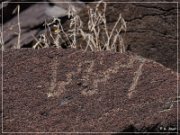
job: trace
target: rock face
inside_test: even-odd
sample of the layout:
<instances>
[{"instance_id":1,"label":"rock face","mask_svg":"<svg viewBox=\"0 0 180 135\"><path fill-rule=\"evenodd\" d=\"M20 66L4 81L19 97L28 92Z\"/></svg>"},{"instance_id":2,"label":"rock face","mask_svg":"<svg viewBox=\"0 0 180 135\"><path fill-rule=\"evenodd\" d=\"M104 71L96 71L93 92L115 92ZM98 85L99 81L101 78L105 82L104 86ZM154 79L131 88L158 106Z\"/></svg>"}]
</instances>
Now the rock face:
<instances>
[{"instance_id":1,"label":"rock face","mask_svg":"<svg viewBox=\"0 0 180 135\"><path fill-rule=\"evenodd\" d=\"M131 53L124 54L105 52L98 53L75 51L76 50L46 49L37 50L27 49L22 49L18 50L10 50L4 52L3 93L3 132L112 132L149 131L176 132L177 128L177 77L175 72L151 60L146 59Z\"/></svg>"},{"instance_id":2,"label":"rock face","mask_svg":"<svg viewBox=\"0 0 180 135\"><path fill-rule=\"evenodd\" d=\"M174 69L172 70L177 71L177 51L180 51L180 50L177 50L177 16L177 4L175 3L136 3L132 4L127 4L123 6L126 7L121 9L127 23L128 28L127 33L126 42L129 50L135 53L144 57L152 59L168 67Z\"/></svg>"}]
</instances>

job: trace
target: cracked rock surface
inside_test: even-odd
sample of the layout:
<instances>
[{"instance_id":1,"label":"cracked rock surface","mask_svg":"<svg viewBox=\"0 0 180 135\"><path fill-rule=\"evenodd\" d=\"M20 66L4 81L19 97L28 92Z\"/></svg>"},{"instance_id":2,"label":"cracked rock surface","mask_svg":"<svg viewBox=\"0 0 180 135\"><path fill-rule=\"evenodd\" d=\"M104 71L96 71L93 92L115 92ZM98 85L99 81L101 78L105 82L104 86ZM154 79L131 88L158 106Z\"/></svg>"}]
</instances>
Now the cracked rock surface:
<instances>
[{"instance_id":1,"label":"cracked rock surface","mask_svg":"<svg viewBox=\"0 0 180 135\"><path fill-rule=\"evenodd\" d=\"M44 49L40 50L25 49L11 50L4 52L3 97L3 108L4 132L73 132L109 132L132 131L162 131L162 127L167 128L172 127L176 132L177 112L177 78L176 73L160 64L150 60L141 57L131 53L123 54L107 52L97 53L88 52L84 53L80 51L71 50Z\"/></svg>"},{"instance_id":2,"label":"cracked rock surface","mask_svg":"<svg viewBox=\"0 0 180 135\"><path fill-rule=\"evenodd\" d=\"M177 72L177 52L180 51L177 47L177 32L180 32L177 29L177 3L107 3L107 10L106 14L108 27L111 30L117 20L117 15L118 17L120 12L127 23L127 31L125 37L124 37L127 50L135 53L139 55L156 61ZM89 19L86 16L86 10L83 10L81 14L85 22ZM96 4L91 4L92 8ZM123 2L129 2L128 0ZM116 0L118 2L122 2L117 0ZM111 1L106 0L109 2ZM137 2L139 1L134 1Z\"/></svg>"}]
</instances>

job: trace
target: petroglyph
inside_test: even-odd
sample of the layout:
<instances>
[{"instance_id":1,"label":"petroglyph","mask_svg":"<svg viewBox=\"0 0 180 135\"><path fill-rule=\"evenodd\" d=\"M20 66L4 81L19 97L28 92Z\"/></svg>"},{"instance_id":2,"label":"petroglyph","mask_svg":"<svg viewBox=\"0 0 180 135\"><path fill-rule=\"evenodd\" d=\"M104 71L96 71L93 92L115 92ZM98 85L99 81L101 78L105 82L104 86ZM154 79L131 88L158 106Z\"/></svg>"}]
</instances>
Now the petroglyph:
<instances>
[{"instance_id":1,"label":"petroglyph","mask_svg":"<svg viewBox=\"0 0 180 135\"><path fill-rule=\"evenodd\" d=\"M47 94L48 97L52 97L56 92L55 90L57 83L57 71L58 63L57 58L55 58L52 63L53 63L52 66L52 71L53 71L52 75L52 79L50 83L49 92Z\"/></svg>"},{"instance_id":2,"label":"petroglyph","mask_svg":"<svg viewBox=\"0 0 180 135\"><path fill-rule=\"evenodd\" d=\"M86 69L88 70L83 70L87 73L86 74L82 76L82 80L86 83L90 81L90 76L94 76L93 69L95 65L95 61L85 61L84 65L85 64L90 64L88 68ZM92 89L86 88L82 90L81 93L82 95L87 96L91 96L97 93L97 89L95 88L90 88ZM92 87L94 87L93 83L91 86Z\"/></svg>"},{"instance_id":3,"label":"petroglyph","mask_svg":"<svg viewBox=\"0 0 180 135\"><path fill-rule=\"evenodd\" d=\"M53 96L58 96L63 93L66 89L66 88L64 87L71 83L72 79L72 76L74 72L69 72L71 73L66 74L66 80L68 81L58 81L57 86L56 94L55 92Z\"/></svg>"},{"instance_id":4,"label":"petroglyph","mask_svg":"<svg viewBox=\"0 0 180 135\"><path fill-rule=\"evenodd\" d=\"M82 71L82 66L84 63L80 63L77 67L77 72L73 72L73 71L66 74L66 81L57 81L57 73L58 63L57 58L55 58L52 63L53 63L52 66L52 79L50 83L49 92L47 94L48 97L53 97L61 95L66 89L66 86L70 84L72 81L72 79L73 75L78 74ZM89 76L89 74L88 73L93 71L92 70L94 63L92 61L89 61L85 62L85 64L88 63L90 63L90 67L87 69L87 74L85 74L83 78L86 80L88 80ZM92 92L88 92L88 94L89 96L89 93L93 93Z\"/></svg>"},{"instance_id":5,"label":"petroglyph","mask_svg":"<svg viewBox=\"0 0 180 135\"><path fill-rule=\"evenodd\" d=\"M102 72L103 77L96 79L93 81L93 84L96 90L98 88L98 84L100 83L104 83L108 81L108 79L110 79L111 74L115 74L119 71L120 67L125 68L132 68L135 61L135 60L139 59L139 58L131 56L128 63L127 64L123 64L119 62L115 62L115 64L113 65L108 69L104 72Z\"/></svg>"},{"instance_id":6,"label":"petroglyph","mask_svg":"<svg viewBox=\"0 0 180 135\"><path fill-rule=\"evenodd\" d=\"M81 77L82 84L88 86L83 88L80 93L85 96L91 96L98 93L98 88L100 83L105 84L110 78L111 80L111 75L115 74L119 72L120 68L133 68L133 65L136 60L140 61L141 63L138 69L135 73L136 74L134 78L133 77L133 81L129 90L128 96L131 97L132 93L135 89L139 79L142 73L142 71L141 71L145 60L139 57L131 56L126 64L123 64L119 61L116 62L110 67L104 71L94 72L93 70L95 66L95 60L91 60L83 62L80 62L77 66L77 71L68 72L64 81L57 81L57 70L58 62L56 57L53 61L52 68L53 73L52 74L52 80L50 83L49 91L47 95L49 96L47 97L52 97L61 95L66 90L66 86L72 83L73 79L72 79L74 75L77 75L82 74ZM100 65L103 66L102 64L103 62L101 58L100 63Z\"/></svg>"},{"instance_id":7,"label":"petroglyph","mask_svg":"<svg viewBox=\"0 0 180 135\"><path fill-rule=\"evenodd\" d=\"M101 83L106 83L112 74L116 74L119 70L120 67L124 67L129 68L133 67L133 62L134 64L135 59L131 58L127 64L122 64L119 62L115 62L115 64L113 65L105 71L101 71L97 76L97 73L93 73L92 70L93 72L93 67L95 66L95 62L93 61L87 61L84 63L89 63L90 65L88 69L87 70L87 75L86 73L83 77L83 80L89 81L90 80L90 76L94 77L93 78L91 85L93 88L89 89L91 90L86 89L82 90L81 93L83 95L87 96L91 96L97 93L98 93L98 84ZM101 60L100 63L103 63Z\"/></svg>"},{"instance_id":8,"label":"petroglyph","mask_svg":"<svg viewBox=\"0 0 180 135\"><path fill-rule=\"evenodd\" d=\"M90 81L90 76L93 76L92 85L91 85L93 88L91 90L85 89L81 91L81 94L87 96L91 96L97 93L98 93L98 87L99 83L106 83L110 78L112 74L116 74L119 70L121 67L126 68L132 68L134 63L137 58L132 57L128 60L130 61L126 64L123 64L119 62L115 62L115 64L113 65L105 71L101 71L97 76L97 73L93 73L92 70L93 72L93 67L95 66L94 61L88 61L85 63L90 63L90 65L87 71L88 74L87 74L82 78L88 81L89 79ZM100 61L100 65L101 64L104 62Z\"/></svg>"},{"instance_id":9,"label":"petroglyph","mask_svg":"<svg viewBox=\"0 0 180 135\"><path fill-rule=\"evenodd\" d=\"M140 57L136 57L136 60L138 58L139 59L141 63L138 68L136 72L135 71L135 75L132 82L128 91L128 98L132 98L132 96L135 91L137 85L140 77L142 74L142 69L145 62L145 59L144 59Z\"/></svg>"},{"instance_id":10,"label":"petroglyph","mask_svg":"<svg viewBox=\"0 0 180 135\"><path fill-rule=\"evenodd\" d=\"M52 72L53 70L52 77L52 81L50 83L49 91L47 95L49 97L53 97L61 95L66 89L65 87L71 83L72 81L72 79L73 75L74 75L80 72L81 70L81 64L78 65L77 68L78 69L77 72L73 72L73 71L66 74L66 80L68 81L57 81L57 74L58 62L56 58L53 62L52 67Z\"/></svg>"},{"instance_id":11,"label":"petroglyph","mask_svg":"<svg viewBox=\"0 0 180 135\"><path fill-rule=\"evenodd\" d=\"M115 65L112 66L104 72L101 72L101 77L93 80L93 85L95 89L98 89L98 85L99 83L103 83L107 82L108 79L110 79L110 75L113 74L117 73L119 70L120 66L118 62L116 62Z\"/></svg>"}]
</instances>

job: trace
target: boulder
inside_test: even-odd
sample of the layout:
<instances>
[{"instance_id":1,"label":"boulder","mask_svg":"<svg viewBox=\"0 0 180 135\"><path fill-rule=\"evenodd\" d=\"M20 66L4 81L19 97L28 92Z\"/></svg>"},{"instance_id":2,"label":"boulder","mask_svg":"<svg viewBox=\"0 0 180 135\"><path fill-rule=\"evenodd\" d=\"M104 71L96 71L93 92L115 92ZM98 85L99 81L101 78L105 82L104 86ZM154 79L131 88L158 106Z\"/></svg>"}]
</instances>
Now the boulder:
<instances>
[{"instance_id":1,"label":"boulder","mask_svg":"<svg viewBox=\"0 0 180 135\"><path fill-rule=\"evenodd\" d=\"M66 50L56 49L43 49L39 50L25 49L17 50L5 50L3 54L3 131L6 132L109 132L113 133L124 132L177 132L177 114L177 104L179 100L177 96L177 73L154 61L150 60L129 52L124 54L108 52L88 52L76 51L73 49Z\"/></svg>"}]
</instances>

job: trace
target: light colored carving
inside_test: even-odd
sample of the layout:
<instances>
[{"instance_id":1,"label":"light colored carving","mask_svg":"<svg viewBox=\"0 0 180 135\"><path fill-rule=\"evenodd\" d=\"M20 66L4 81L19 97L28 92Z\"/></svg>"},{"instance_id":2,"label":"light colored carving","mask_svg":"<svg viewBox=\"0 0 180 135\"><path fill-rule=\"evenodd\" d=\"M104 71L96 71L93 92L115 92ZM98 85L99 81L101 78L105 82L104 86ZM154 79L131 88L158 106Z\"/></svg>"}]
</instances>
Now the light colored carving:
<instances>
[{"instance_id":1,"label":"light colored carving","mask_svg":"<svg viewBox=\"0 0 180 135\"><path fill-rule=\"evenodd\" d=\"M130 87L128 95L130 97L134 91L138 82L140 75L141 77L142 72L142 70L141 72L145 60L139 57L131 56L126 64L123 64L119 61L115 62L111 67L104 71L101 71L98 73L93 72L93 71L95 64L95 60L91 60L79 63L77 66L77 71L75 72L70 72L66 74L66 81L57 81L57 70L58 62L56 57L54 61L53 59L52 72L53 70L52 76L52 80L50 83L49 91L47 95L49 96L47 97L53 97L61 95L66 89L66 86L70 84L73 81L72 78L74 75L79 74L83 71L82 78L80 79L84 82L81 83L88 83L86 84L90 86L80 91L81 94L85 96L91 96L98 93L98 87L99 83L106 83L110 78L111 80L111 75L114 74L118 73L119 69L122 68L132 68L135 61L137 60L141 62L141 63L138 69L135 73L136 74ZM88 64L85 69L82 69L83 65L87 65ZM102 59L101 59L100 63L103 67L102 63L103 63Z\"/></svg>"},{"instance_id":2,"label":"light colored carving","mask_svg":"<svg viewBox=\"0 0 180 135\"><path fill-rule=\"evenodd\" d=\"M128 91L128 98L132 98L133 93L137 90L136 89L139 79L142 74L142 69L145 62L145 59L141 59L141 63L138 68L136 72L135 71L135 75L132 82Z\"/></svg>"},{"instance_id":3,"label":"light colored carving","mask_svg":"<svg viewBox=\"0 0 180 135\"><path fill-rule=\"evenodd\" d=\"M50 97L54 96L55 92L56 94L55 90L57 83L57 71L58 63L57 58L55 58L52 63L53 63L52 66L52 79L50 83L49 92L47 94L48 97Z\"/></svg>"}]
</instances>

